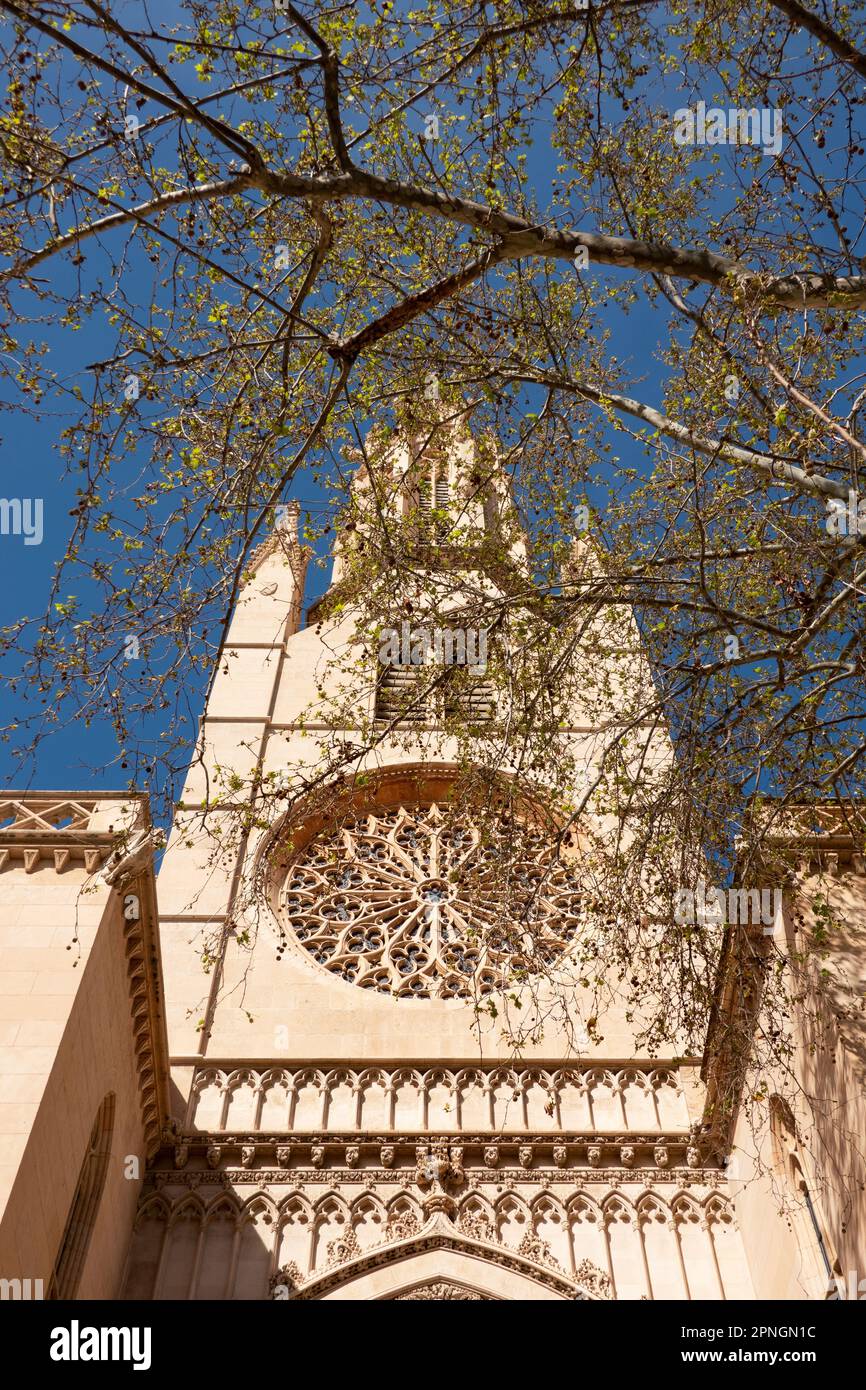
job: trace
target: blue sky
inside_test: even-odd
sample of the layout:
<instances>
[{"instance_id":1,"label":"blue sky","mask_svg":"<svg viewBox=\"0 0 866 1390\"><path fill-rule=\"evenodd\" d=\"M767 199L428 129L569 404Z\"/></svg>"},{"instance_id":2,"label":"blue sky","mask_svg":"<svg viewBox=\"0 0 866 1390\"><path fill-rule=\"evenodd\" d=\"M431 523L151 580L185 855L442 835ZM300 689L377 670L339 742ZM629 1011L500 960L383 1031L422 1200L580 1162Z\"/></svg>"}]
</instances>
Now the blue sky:
<instances>
[{"instance_id":1,"label":"blue sky","mask_svg":"<svg viewBox=\"0 0 866 1390\"><path fill-rule=\"evenodd\" d=\"M75 332L54 321L42 325L48 364L58 378L58 394L45 396L36 419L11 405L0 418L3 496L44 498L44 535L41 545L25 546L23 536L0 536L0 625L15 622L24 612L37 618L50 603L54 569L64 550L73 522L69 514L76 501L76 479L68 474L57 450L61 431L69 423L73 389L77 386L87 398L95 381L87 365L113 354L114 336L101 315L93 315ZM86 730L78 722L52 731L42 744L36 761L19 767L6 747L0 746L0 773L6 786L54 789L123 789L128 775L118 764L118 753L111 728L96 721ZM643 379L639 394L650 404L661 405L664 372L657 358L657 345L665 337L667 314L642 299L626 318L618 312L610 315L610 347L633 380ZM543 209L556 160L545 137L544 120L538 121L529 155L528 174ZM131 260L124 271L126 299L149 305L159 272L143 258ZM33 689L13 692L0 682L0 724L7 726L34 710L41 697ZM319 519L323 508L334 507L333 499L307 475L300 478L290 492ZM68 262L56 258L41 268L57 287L76 295L79 275ZM192 741L207 677L191 672L187 693L187 724ZM656 96L672 111L693 99L694 91L671 80ZM610 436L619 455L635 467L643 467L646 457L638 445L620 434ZM308 577L307 605L322 592L328 573L311 565ZM100 275L100 257L94 251L81 271L83 280ZM423 103L406 117L421 131L428 106ZM144 733L156 741L160 732L157 718ZM718 208L728 199L726 185L719 181ZM129 480L134 480L137 461L129 458ZM574 206L575 226L581 226L581 208ZM124 634L118 632L118 660L122 654ZM139 773L139 785L147 785L147 774ZM124 16L139 6L123 5ZM321 542L318 553L324 554L328 542ZM86 607L87 594L77 595ZM703 92L709 102L717 94ZM595 269L588 273L615 275Z\"/></svg>"}]
</instances>

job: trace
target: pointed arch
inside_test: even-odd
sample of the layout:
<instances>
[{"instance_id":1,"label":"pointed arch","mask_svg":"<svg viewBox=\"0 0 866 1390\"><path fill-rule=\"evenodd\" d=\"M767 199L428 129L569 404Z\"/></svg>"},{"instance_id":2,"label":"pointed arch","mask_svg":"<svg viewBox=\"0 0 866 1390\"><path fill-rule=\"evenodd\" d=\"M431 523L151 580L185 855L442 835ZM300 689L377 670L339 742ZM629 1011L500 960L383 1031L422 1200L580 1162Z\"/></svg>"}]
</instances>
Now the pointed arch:
<instances>
[{"instance_id":1,"label":"pointed arch","mask_svg":"<svg viewBox=\"0 0 866 1390\"><path fill-rule=\"evenodd\" d=\"M133 1226L134 1231L142 1223L151 1220L161 1220L167 1223L171 1212L171 1204L162 1193L152 1193L143 1200L139 1206L134 1219Z\"/></svg>"},{"instance_id":2,"label":"pointed arch","mask_svg":"<svg viewBox=\"0 0 866 1390\"><path fill-rule=\"evenodd\" d=\"M532 1232L531 1212L525 1200L518 1193L505 1193L494 1202L495 1218L495 1234L500 1243L515 1249L519 1246L527 1234Z\"/></svg>"},{"instance_id":3,"label":"pointed arch","mask_svg":"<svg viewBox=\"0 0 866 1390\"><path fill-rule=\"evenodd\" d=\"M198 1193L187 1193L173 1207L167 1225L161 1263L154 1290L154 1299L185 1300L193 1296L196 1273L199 1264L204 1226L205 1206Z\"/></svg>"},{"instance_id":4,"label":"pointed arch","mask_svg":"<svg viewBox=\"0 0 866 1390\"><path fill-rule=\"evenodd\" d=\"M185 1128L205 1131L223 1128L226 1105L225 1097L227 1077L225 1072L218 1068L204 1068L194 1076L189 1098Z\"/></svg>"},{"instance_id":5,"label":"pointed arch","mask_svg":"<svg viewBox=\"0 0 866 1390\"><path fill-rule=\"evenodd\" d=\"M135 1216L122 1285L122 1297L126 1300L140 1300L149 1301L153 1298L167 1236L171 1204L162 1193L152 1193L141 1202Z\"/></svg>"},{"instance_id":6,"label":"pointed arch","mask_svg":"<svg viewBox=\"0 0 866 1390\"><path fill-rule=\"evenodd\" d=\"M653 1219L660 1217L665 1220L669 1220L672 1213L669 1205L659 1193L650 1189L644 1189L633 1201L634 1209L639 1219L643 1216Z\"/></svg>"},{"instance_id":7,"label":"pointed arch","mask_svg":"<svg viewBox=\"0 0 866 1390\"><path fill-rule=\"evenodd\" d=\"M268 1215L273 1222L277 1221L279 1214L278 1205L268 1192L258 1191L241 1202L239 1212L240 1220L251 1219L255 1220Z\"/></svg>"},{"instance_id":8,"label":"pointed arch","mask_svg":"<svg viewBox=\"0 0 866 1390\"><path fill-rule=\"evenodd\" d=\"M237 1222L240 1212L241 1204L237 1196L232 1192L223 1192L218 1194L204 1207L203 1220L205 1225L210 1225L213 1221L227 1219Z\"/></svg>"},{"instance_id":9,"label":"pointed arch","mask_svg":"<svg viewBox=\"0 0 866 1390\"><path fill-rule=\"evenodd\" d=\"M417 1235L358 1254L320 1270L295 1294L304 1301L326 1299L389 1300L434 1284L454 1285L486 1299L531 1300L605 1296L592 1289L580 1290L564 1272L538 1261L533 1257L466 1234L440 1213L429 1220ZM424 1296L439 1297L435 1292Z\"/></svg>"},{"instance_id":10,"label":"pointed arch","mask_svg":"<svg viewBox=\"0 0 866 1390\"><path fill-rule=\"evenodd\" d=\"M310 1221L313 1217L313 1205L305 1193L298 1189L294 1189L280 1199L277 1205L280 1221L287 1217L303 1214Z\"/></svg>"},{"instance_id":11,"label":"pointed arch","mask_svg":"<svg viewBox=\"0 0 866 1390\"><path fill-rule=\"evenodd\" d=\"M115 1092L108 1092L98 1107L87 1145L48 1285L48 1299L75 1299L83 1272L105 1185L114 1130L116 1103Z\"/></svg>"},{"instance_id":12,"label":"pointed arch","mask_svg":"<svg viewBox=\"0 0 866 1390\"><path fill-rule=\"evenodd\" d=\"M386 1232L385 1237L387 1241L407 1239L417 1234L424 1223L420 1203L408 1193L398 1193L386 1202Z\"/></svg>"},{"instance_id":13,"label":"pointed arch","mask_svg":"<svg viewBox=\"0 0 866 1390\"><path fill-rule=\"evenodd\" d=\"M274 1248L274 1265L279 1268L295 1266L303 1279L312 1267L312 1252L315 1223L315 1214L311 1203L303 1192L295 1190L284 1197L280 1202Z\"/></svg>"},{"instance_id":14,"label":"pointed arch","mask_svg":"<svg viewBox=\"0 0 866 1390\"><path fill-rule=\"evenodd\" d=\"M358 1246L362 1251L382 1242L386 1238L387 1224L386 1211L382 1200L374 1193L365 1193L355 1198L351 1205L351 1228Z\"/></svg>"},{"instance_id":15,"label":"pointed arch","mask_svg":"<svg viewBox=\"0 0 866 1390\"><path fill-rule=\"evenodd\" d=\"M319 1198L314 1205L311 1268L321 1269L330 1264L342 1262L358 1245L352 1227L350 1210L345 1200L340 1194L330 1191Z\"/></svg>"},{"instance_id":16,"label":"pointed arch","mask_svg":"<svg viewBox=\"0 0 866 1390\"><path fill-rule=\"evenodd\" d=\"M169 1225L173 1226L183 1221L203 1221L205 1213L205 1205L200 1196L195 1192L185 1194L173 1205L169 1218Z\"/></svg>"},{"instance_id":17,"label":"pointed arch","mask_svg":"<svg viewBox=\"0 0 866 1390\"><path fill-rule=\"evenodd\" d=\"M367 1067L358 1074L357 1083L359 1098L359 1127L367 1131L386 1130L392 1127L392 1100L393 1092L388 1073L381 1068L375 1067Z\"/></svg>"},{"instance_id":18,"label":"pointed arch","mask_svg":"<svg viewBox=\"0 0 866 1390\"><path fill-rule=\"evenodd\" d=\"M487 1197L479 1193L469 1193L462 1198L458 1209L457 1224L460 1230L478 1239L493 1240L495 1233L495 1213L493 1205Z\"/></svg>"},{"instance_id":19,"label":"pointed arch","mask_svg":"<svg viewBox=\"0 0 866 1390\"><path fill-rule=\"evenodd\" d=\"M233 1253L233 1265L228 1282L227 1297L237 1300L259 1300L266 1297L275 1257L278 1238L278 1207L269 1194L259 1191L242 1203L237 1226L237 1237Z\"/></svg>"}]
</instances>

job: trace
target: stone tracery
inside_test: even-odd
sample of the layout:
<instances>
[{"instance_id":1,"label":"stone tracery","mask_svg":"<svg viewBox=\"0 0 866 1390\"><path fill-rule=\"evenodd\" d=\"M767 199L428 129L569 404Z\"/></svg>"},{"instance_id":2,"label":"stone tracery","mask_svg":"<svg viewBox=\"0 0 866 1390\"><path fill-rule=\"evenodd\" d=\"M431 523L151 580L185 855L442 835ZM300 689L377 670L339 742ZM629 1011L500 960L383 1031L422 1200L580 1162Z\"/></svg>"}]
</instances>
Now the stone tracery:
<instances>
[{"instance_id":1,"label":"stone tracery","mask_svg":"<svg viewBox=\"0 0 866 1390\"><path fill-rule=\"evenodd\" d=\"M444 1301L448 1300L469 1301L494 1301L491 1297L444 1281L440 1281L414 1288L398 1295L394 1301Z\"/></svg>"},{"instance_id":2,"label":"stone tracery","mask_svg":"<svg viewBox=\"0 0 866 1390\"><path fill-rule=\"evenodd\" d=\"M428 806L401 807L348 820L333 834L313 840L290 865L280 897L281 920L318 964L350 983L401 998L456 998L488 993L551 963L567 948L577 929L580 899L575 872L554 857L544 837L529 827L505 822L482 838L475 823L434 803Z\"/></svg>"}]
</instances>

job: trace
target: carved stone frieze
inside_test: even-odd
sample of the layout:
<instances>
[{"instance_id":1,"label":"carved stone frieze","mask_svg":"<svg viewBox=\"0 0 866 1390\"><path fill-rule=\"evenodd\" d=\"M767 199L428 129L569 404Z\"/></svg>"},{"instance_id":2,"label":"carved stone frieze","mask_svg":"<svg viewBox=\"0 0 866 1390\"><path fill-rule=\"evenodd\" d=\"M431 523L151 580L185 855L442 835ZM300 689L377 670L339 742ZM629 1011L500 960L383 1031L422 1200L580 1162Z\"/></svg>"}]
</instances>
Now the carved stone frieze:
<instances>
[{"instance_id":1,"label":"carved stone frieze","mask_svg":"<svg viewBox=\"0 0 866 1390\"><path fill-rule=\"evenodd\" d=\"M453 1284L440 1281L418 1287L398 1295L394 1301L494 1301L489 1296Z\"/></svg>"},{"instance_id":2,"label":"carved stone frieze","mask_svg":"<svg viewBox=\"0 0 866 1390\"><path fill-rule=\"evenodd\" d=\"M631 1143L596 1143L587 1135L533 1136L533 1143L501 1142L491 1145L483 1135L460 1134L460 1144L455 1144L451 1135L432 1135L422 1144L414 1136L373 1134L354 1137L336 1135L326 1144L302 1135L210 1135L177 1132L168 1141L182 1166L204 1164L232 1173L239 1168L255 1172L276 1166L297 1167L312 1166L329 1172L342 1168L390 1168L417 1167L435 1149L447 1150L449 1161L455 1168L509 1170L518 1164L522 1169L599 1169L610 1175L616 1169L656 1169L715 1170L719 1165L708 1162L697 1145L688 1145L683 1135L666 1134L659 1137L636 1135ZM165 1166L158 1158L153 1167Z\"/></svg>"}]
</instances>

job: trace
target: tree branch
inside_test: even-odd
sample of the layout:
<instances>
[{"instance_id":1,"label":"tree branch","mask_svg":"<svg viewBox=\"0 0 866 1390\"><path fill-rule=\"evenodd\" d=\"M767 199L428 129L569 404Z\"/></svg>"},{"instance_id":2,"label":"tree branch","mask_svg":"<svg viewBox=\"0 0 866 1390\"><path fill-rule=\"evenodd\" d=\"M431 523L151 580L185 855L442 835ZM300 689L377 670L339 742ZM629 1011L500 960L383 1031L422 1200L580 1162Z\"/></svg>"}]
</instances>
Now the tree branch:
<instances>
[{"instance_id":1,"label":"tree branch","mask_svg":"<svg viewBox=\"0 0 866 1390\"><path fill-rule=\"evenodd\" d=\"M817 15L807 9L796 0L770 0L771 5L781 11L795 23L801 26L817 38L839 58L857 71L861 76L866 77L866 57L849 41L839 34Z\"/></svg>"},{"instance_id":2,"label":"tree branch","mask_svg":"<svg viewBox=\"0 0 866 1390\"><path fill-rule=\"evenodd\" d=\"M56 253L101 233L132 222L140 223L152 214L174 207L214 197L230 196L251 186L250 175L240 174L230 178L201 185L173 190L134 207L111 213L96 221L74 229L50 242L41 249L2 273L5 279L26 273Z\"/></svg>"},{"instance_id":3,"label":"tree branch","mask_svg":"<svg viewBox=\"0 0 866 1390\"><path fill-rule=\"evenodd\" d=\"M502 379L539 384L571 392L601 406L609 405L620 412L637 418L664 434L706 455L749 466L762 473L775 483L790 483L802 492L816 496L848 500L848 486L814 474L780 459L718 439L701 435L640 401L609 390L603 390L548 373L527 371L501 374Z\"/></svg>"}]
</instances>

